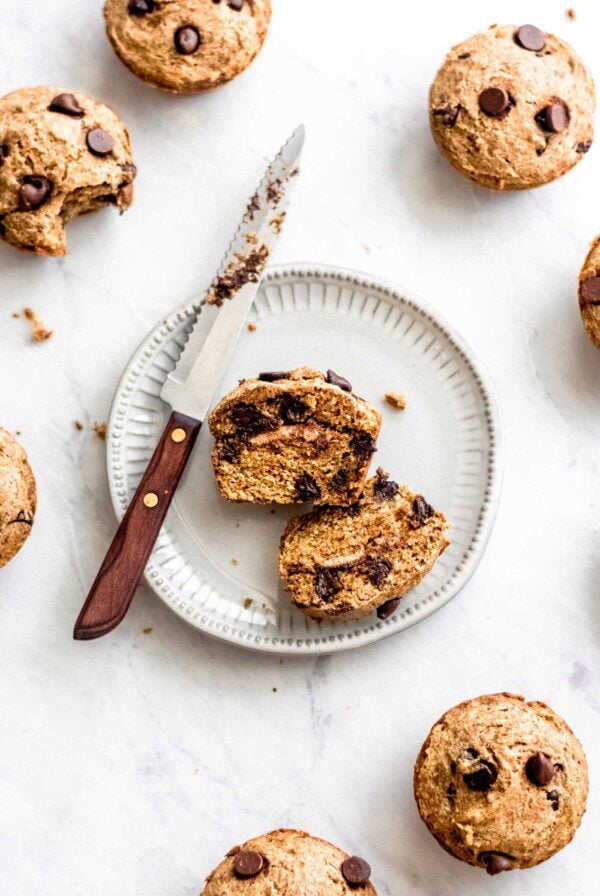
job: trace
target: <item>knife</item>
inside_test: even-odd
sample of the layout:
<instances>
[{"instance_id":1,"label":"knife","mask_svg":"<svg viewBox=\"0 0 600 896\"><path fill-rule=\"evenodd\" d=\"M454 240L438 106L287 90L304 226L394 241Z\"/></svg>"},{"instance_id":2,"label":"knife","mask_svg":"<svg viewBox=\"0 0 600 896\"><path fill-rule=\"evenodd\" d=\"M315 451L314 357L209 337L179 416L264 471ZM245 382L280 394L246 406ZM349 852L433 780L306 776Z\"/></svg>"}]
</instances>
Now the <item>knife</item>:
<instances>
[{"instance_id":1,"label":"knife","mask_svg":"<svg viewBox=\"0 0 600 896\"><path fill-rule=\"evenodd\" d=\"M276 243L285 218L291 187L298 172L297 165L304 142L304 129L302 125L296 129L269 166L256 192L249 201L246 211L219 269L203 300L198 304L196 319L178 362L162 386L161 397L172 409L168 422L104 560L75 624L73 636L76 640L92 640L108 633L119 625L130 606L178 484L260 285L261 274Z\"/></svg>"}]
</instances>

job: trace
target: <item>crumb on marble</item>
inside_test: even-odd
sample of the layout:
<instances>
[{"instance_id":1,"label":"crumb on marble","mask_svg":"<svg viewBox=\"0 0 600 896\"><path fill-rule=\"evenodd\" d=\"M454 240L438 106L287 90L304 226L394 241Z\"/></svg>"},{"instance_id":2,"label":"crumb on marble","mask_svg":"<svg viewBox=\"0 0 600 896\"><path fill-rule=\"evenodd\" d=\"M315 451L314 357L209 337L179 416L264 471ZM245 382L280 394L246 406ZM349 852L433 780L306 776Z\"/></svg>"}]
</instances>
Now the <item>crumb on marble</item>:
<instances>
[{"instance_id":1,"label":"crumb on marble","mask_svg":"<svg viewBox=\"0 0 600 896\"><path fill-rule=\"evenodd\" d=\"M16 319L20 318L21 314L17 312L13 312L11 316Z\"/></svg>"},{"instance_id":2,"label":"crumb on marble","mask_svg":"<svg viewBox=\"0 0 600 896\"><path fill-rule=\"evenodd\" d=\"M253 599L251 598L246 598L243 605L245 609L249 609L252 605L253 603Z\"/></svg>"},{"instance_id":3,"label":"crumb on marble","mask_svg":"<svg viewBox=\"0 0 600 896\"><path fill-rule=\"evenodd\" d=\"M576 18L576 13L574 8L568 8L566 11L566 16L571 20L575 20Z\"/></svg>"},{"instance_id":4,"label":"crumb on marble","mask_svg":"<svg viewBox=\"0 0 600 896\"><path fill-rule=\"evenodd\" d=\"M27 320L31 323L32 327L31 336L31 341L37 343L48 340L53 335L53 331L48 329L41 317L29 307L23 308L23 314Z\"/></svg>"},{"instance_id":5,"label":"crumb on marble","mask_svg":"<svg viewBox=\"0 0 600 896\"><path fill-rule=\"evenodd\" d=\"M273 693L276 693L277 691L277 687L273 687L272 690Z\"/></svg>"},{"instance_id":6,"label":"crumb on marble","mask_svg":"<svg viewBox=\"0 0 600 896\"><path fill-rule=\"evenodd\" d=\"M143 634L148 635L153 632L153 628L152 626L148 626L143 629Z\"/></svg>"},{"instance_id":7,"label":"crumb on marble","mask_svg":"<svg viewBox=\"0 0 600 896\"><path fill-rule=\"evenodd\" d=\"M404 410L406 407L406 401L404 397L401 393L395 392L387 392L384 397L387 403L394 408L398 410Z\"/></svg>"},{"instance_id":8,"label":"crumb on marble","mask_svg":"<svg viewBox=\"0 0 600 896\"><path fill-rule=\"evenodd\" d=\"M237 566L238 564L238 563L237 559L233 558L232 557L231 561L230 561L232 565Z\"/></svg>"},{"instance_id":9,"label":"crumb on marble","mask_svg":"<svg viewBox=\"0 0 600 896\"><path fill-rule=\"evenodd\" d=\"M73 421L73 425L76 430L80 432L82 431L84 427L82 422L78 420L74 420L76 421Z\"/></svg>"},{"instance_id":10,"label":"crumb on marble","mask_svg":"<svg viewBox=\"0 0 600 896\"><path fill-rule=\"evenodd\" d=\"M248 331L251 332L255 332L257 328L255 324L251 323L250 322L247 326Z\"/></svg>"},{"instance_id":11,"label":"crumb on marble","mask_svg":"<svg viewBox=\"0 0 600 896\"><path fill-rule=\"evenodd\" d=\"M368 254L371 254L372 252L371 246L370 245L365 243L363 246L364 251Z\"/></svg>"},{"instance_id":12,"label":"crumb on marble","mask_svg":"<svg viewBox=\"0 0 600 896\"><path fill-rule=\"evenodd\" d=\"M105 442L107 437L107 429L108 425L107 422L95 422L93 426L94 431L98 437L100 439Z\"/></svg>"}]
</instances>

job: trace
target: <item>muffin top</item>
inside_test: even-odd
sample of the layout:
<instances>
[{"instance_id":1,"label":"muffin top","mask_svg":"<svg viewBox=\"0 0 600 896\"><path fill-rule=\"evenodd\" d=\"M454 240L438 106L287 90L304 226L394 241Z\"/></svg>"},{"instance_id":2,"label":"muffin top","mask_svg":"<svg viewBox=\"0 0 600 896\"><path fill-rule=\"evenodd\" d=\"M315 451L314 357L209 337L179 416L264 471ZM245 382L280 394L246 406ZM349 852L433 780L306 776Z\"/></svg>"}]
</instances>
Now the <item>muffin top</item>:
<instances>
[{"instance_id":1,"label":"muffin top","mask_svg":"<svg viewBox=\"0 0 600 896\"><path fill-rule=\"evenodd\" d=\"M486 868L491 875L509 869L530 867L545 860L569 843L578 828L585 810L588 787L587 762L580 743L564 720L542 702L525 702L524 697L502 693L475 698L450 709L433 727L417 758L414 775L415 796L422 819L443 847L459 859Z\"/></svg>"},{"instance_id":2,"label":"muffin top","mask_svg":"<svg viewBox=\"0 0 600 896\"><path fill-rule=\"evenodd\" d=\"M141 79L164 90L180 93L198 92L214 88L236 77L246 68L258 53L266 37L271 13L270 0L106 0L104 11L108 38L120 59Z\"/></svg>"},{"instance_id":3,"label":"muffin top","mask_svg":"<svg viewBox=\"0 0 600 896\"><path fill-rule=\"evenodd\" d=\"M560 177L576 164L590 148L593 139L594 85L590 73L573 50L560 39L533 26L494 26L454 47L449 53L431 88L429 105L431 129L439 149L459 172L481 185L498 190L519 190L539 186Z\"/></svg>"}]
</instances>

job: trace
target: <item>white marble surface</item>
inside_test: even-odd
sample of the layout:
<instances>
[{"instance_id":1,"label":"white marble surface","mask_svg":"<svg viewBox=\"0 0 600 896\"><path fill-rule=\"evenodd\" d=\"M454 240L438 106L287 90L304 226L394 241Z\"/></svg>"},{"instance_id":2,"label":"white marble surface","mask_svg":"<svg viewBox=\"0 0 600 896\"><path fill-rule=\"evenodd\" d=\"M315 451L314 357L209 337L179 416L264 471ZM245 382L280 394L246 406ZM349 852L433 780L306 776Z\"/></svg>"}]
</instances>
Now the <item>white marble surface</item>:
<instances>
[{"instance_id":1,"label":"white marble surface","mask_svg":"<svg viewBox=\"0 0 600 896\"><path fill-rule=\"evenodd\" d=\"M111 210L69 225L71 254L64 260L32 259L0 245L0 425L20 432L39 481L39 513L27 547L0 575L0 891L11 896L140 896L191 896L199 891L203 877L233 843L279 825L302 826L370 859L382 896L451 896L494 893L585 896L597 891L597 847L600 821L599 544L600 355L582 333L575 298L575 279L588 242L600 228L596 201L600 159L598 147L563 181L526 195L493 196L464 183L435 152L427 131L426 90L448 46L496 20L535 22L575 43L600 80L597 46L600 10L592 0L576 0L577 21L565 18L566 0L464 0L451 4L276 0L271 36L261 57L245 76L209 97L166 97L139 83L116 61L103 36L100 2L3 0L0 36L0 90L44 82L79 87L115 105L131 128L139 173L136 204L122 219ZM71 641L72 624L114 529L102 445L89 427L106 418L117 379L135 346L162 314L207 281L267 158L301 119L309 132L304 168L277 259L335 262L401 281L437 305L484 359L497 386L505 424L505 481L497 524L484 560L471 583L452 604L422 624L379 645L331 658L287 661L243 652L198 635L176 619L151 593L140 592L125 623L111 636L89 645ZM436 846L417 816L411 792L412 761L432 721L459 699L503 688L547 701L566 717L584 742L591 764L592 789L587 816L573 845L541 868L492 879L449 858ZM56 332L48 343L31 345L27 323L10 315L32 305Z\"/></svg>"}]
</instances>

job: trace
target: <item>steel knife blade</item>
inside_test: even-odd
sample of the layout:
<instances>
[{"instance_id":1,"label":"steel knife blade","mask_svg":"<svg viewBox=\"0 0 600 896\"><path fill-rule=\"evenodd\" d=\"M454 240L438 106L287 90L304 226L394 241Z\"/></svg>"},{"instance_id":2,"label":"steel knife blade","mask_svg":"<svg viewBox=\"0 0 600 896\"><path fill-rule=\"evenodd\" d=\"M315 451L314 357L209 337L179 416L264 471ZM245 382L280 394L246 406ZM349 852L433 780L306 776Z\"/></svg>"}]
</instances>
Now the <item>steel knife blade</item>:
<instances>
[{"instance_id":1,"label":"steel knife blade","mask_svg":"<svg viewBox=\"0 0 600 896\"><path fill-rule=\"evenodd\" d=\"M215 277L197 309L197 315L187 342L173 371L169 373L161 391L161 396L172 408L198 420L204 421L214 395L259 288L262 272L275 246L284 222L291 189L298 171L298 163L306 133L302 124L296 129L268 167L257 190L248 203L248 207Z\"/></svg>"}]
</instances>

